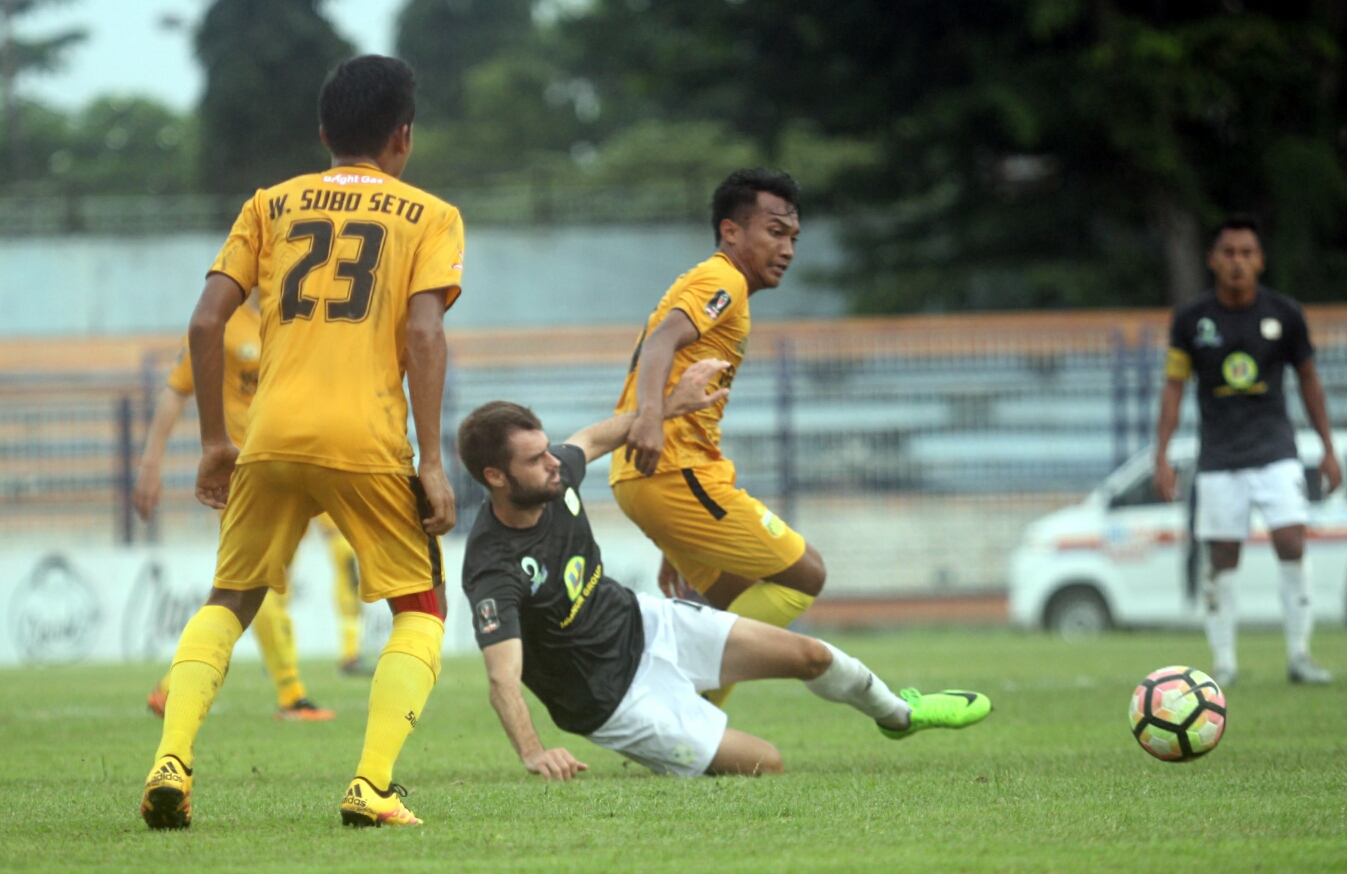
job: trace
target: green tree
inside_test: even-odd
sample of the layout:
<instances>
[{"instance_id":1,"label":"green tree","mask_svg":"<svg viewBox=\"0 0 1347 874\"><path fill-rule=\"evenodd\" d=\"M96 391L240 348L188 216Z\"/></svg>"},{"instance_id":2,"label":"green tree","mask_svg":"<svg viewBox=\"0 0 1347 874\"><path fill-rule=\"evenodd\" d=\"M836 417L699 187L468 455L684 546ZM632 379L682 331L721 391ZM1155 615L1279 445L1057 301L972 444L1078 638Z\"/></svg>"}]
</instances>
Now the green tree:
<instances>
[{"instance_id":1,"label":"green tree","mask_svg":"<svg viewBox=\"0 0 1347 874\"><path fill-rule=\"evenodd\" d=\"M238 193L271 184L324 165L327 158L318 137L317 96L327 72L336 63L352 54L354 48L337 34L321 11L322 0L216 0L207 12L196 37L196 54L205 68L207 81L200 109L200 185L207 191Z\"/></svg>"},{"instance_id":2,"label":"green tree","mask_svg":"<svg viewBox=\"0 0 1347 874\"><path fill-rule=\"evenodd\" d=\"M24 40L15 37L15 19L68 0L0 0L0 115L3 119L5 135L6 168L11 181L21 180L29 175L32 168L25 158L27 154L24 133L24 116L16 90L19 79L29 73L50 72L59 69L69 49L88 37L83 28L71 28L40 39Z\"/></svg>"},{"instance_id":3,"label":"green tree","mask_svg":"<svg viewBox=\"0 0 1347 874\"><path fill-rule=\"evenodd\" d=\"M803 120L823 134L871 140L882 157L836 174L824 195L843 211L851 264L843 276L857 309L867 311L1148 303L1186 298L1201 288L1204 233L1229 209L1252 209L1270 220L1271 279L1299 297L1314 299L1336 293L1334 274L1347 258L1347 177L1344 173L1343 10L1341 3L1205 0L1181 4L1126 0L776 0L706 3L693 0L599 0L563 28L580 48L578 70L593 79L605 104L667 119L723 118L759 141L769 158L781 160L784 133Z\"/></svg>"},{"instance_id":4,"label":"green tree","mask_svg":"<svg viewBox=\"0 0 1347 874\"><path fill-rule=\"evenodd\" d=\"M398 16L397 53L416 68L419 82L418 113L428 122L438 122L462 118L469 89L469 70L494 59L504 51L522 46L532 34L531 0L410 0Z\"/></svg>"},{"instance_id":5,"label":"green tree","mask_svg":"<svg viewBox=\"0 0 1347 874\"><path fill-rule=\"evenodd\" d=\"M61 188L70 192L143 194L178 193L192 190L195 182L195 120L192 116L180 117L162 105L143 99L101 98L67 121L62 147L52 152L47 161L48 171Z\"/></svg>"}]
</instances>

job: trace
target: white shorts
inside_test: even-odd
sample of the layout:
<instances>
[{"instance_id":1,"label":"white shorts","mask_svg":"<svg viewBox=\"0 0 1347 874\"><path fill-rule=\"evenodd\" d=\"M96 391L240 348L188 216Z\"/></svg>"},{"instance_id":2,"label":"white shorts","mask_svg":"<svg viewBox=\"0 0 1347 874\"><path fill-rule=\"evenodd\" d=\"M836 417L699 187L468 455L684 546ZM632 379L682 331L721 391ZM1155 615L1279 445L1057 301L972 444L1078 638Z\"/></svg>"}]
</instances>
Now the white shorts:
<instances>
[{"instance_id":1,"label":"white shorts","mask_svg":"<svg viewBox=\"0 0 1347 874\"><path fill-rule=\"evenodd\" d=\"M727 724L727 714L700 696L701 692L718 688L723 654L730 630L738 616L695 603L637 595L644 624L645 647L633 682L616 710L600 728L587 736L590 741L623 755L657 773L689 777L705 775L721 743Z\"/></svg>"},{"instance_id":2,"label":"white shorts","mask_svg":"<svg viewBox=\"0 0 1347 874\"><path fill-rule=\"evenodd\" d=\"M1200 541L1243 541L1250 532L1250 510L1257 509L1269 530L1305 524L1308 518L1308 504L1304 468L1299 460L1293 458L1274 462L1263 467L1224 471L1198 472L1196 480L1196 502L1195 537Z\"/></svg>"}]
</instances>

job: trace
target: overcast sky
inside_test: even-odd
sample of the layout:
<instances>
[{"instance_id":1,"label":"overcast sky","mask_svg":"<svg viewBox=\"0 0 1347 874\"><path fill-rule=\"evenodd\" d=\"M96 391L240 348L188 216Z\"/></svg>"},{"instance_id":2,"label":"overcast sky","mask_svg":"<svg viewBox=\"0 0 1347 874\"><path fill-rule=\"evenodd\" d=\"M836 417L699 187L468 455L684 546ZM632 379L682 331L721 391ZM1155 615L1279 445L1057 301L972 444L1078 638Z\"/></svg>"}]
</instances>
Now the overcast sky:
<instances>
[{"instance_id":1,"label":"overcast sky","mask_svg":"<svg viewBox=\"0 0 1347 874\"><path fill-rule=\"evenodd\" d=\"M203 86L203 76L191 53L192 32L209 4L208 0L72 0L34 13L20 20L19 35L38 39L76 24L88 30L90 38L70 51L68 65L58 73L32 75L25 79L20 89L26 96L65 110L79 109L95 97L108 94L152 97L180 111L194 107ZM339 32L363 52L390 53L395 40L394 18L406 0L328 0L323 7ZM177 29L163 26L166 19L183 22Z\"/></svg>"}]
</instances>

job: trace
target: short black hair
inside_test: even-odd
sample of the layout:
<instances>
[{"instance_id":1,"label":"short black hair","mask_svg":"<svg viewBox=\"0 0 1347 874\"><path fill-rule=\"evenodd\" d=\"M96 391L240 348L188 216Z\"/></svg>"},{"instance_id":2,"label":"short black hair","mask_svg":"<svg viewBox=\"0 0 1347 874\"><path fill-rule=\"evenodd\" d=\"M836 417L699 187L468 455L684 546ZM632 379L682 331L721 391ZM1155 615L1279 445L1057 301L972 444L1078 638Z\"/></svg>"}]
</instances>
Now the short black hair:
<instances>
[{"instance_id":1,"label":"short black hair","mask_svg":"<svg viewBox=\"0 0 1347 874\"><path fill-rule=\"evenodd\" d=\"M410 65L399 59L377 55L362 55L342 62L330 71L322 87L319 99L319 119L332 152L339 157L373 157L381 153L391 137L401 126L411 123L415 115L415 74Z\"/></svg>"},{"instance_id":2,"label":"short black hair","mask_svg":"<svg viewBox=\"0 0 1347 874\"><path fill-rule=\"evenodd\" d=\"M490 467L506 472L512 458L508 441L515 431L542 430L542 423L529 408L508 401L493 401L474 409L461 423L458 430L458 453L466 469L475 480L485 486L484 470Z\"/></svg>"},{"instance_id":3,"label":"short black hair","mask_svg":"<svg viewBox=\"0 0 1347 874\"><path fill-rule=\"evenodd\" d=\"M787 173L764 168L739 169L729 175L715 190L712 200L712 220L716 243L721 241L720 226L722 221L727 218L742 226L757 204L758 193L764 191L780 197L793 207L798 216L800 212L800 191L796 182Z\"/></svg>"},{"instance_id":4,"label":"short black hair","mask_svg":"<svg viewBox=\"0 0 1347 874\"><path fill-rule=\"evenodd\" d=\"M1235 213L1227 216L1216 229L1211 239L1211 245L1213 249L1223 233L1228 230L1247 230L1252 232L1258 240L1261 247L1262 239L1261 229L1258 221L1254 216L1244 213Z\"/></svg>"}]
</instances>

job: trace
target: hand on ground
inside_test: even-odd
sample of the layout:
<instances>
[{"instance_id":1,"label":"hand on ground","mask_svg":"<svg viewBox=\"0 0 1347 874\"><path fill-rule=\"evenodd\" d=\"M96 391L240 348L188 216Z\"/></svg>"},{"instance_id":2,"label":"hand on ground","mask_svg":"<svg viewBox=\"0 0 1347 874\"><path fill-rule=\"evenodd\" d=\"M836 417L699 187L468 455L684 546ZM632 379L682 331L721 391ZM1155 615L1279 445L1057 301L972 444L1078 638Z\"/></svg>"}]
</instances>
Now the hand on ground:
<instances>
[{"instance_id":1,"label":"hand on ground","mask_svg":"<svg viewBox=\"0 0 1347 874\"><path fill-rule=\"evenodd\" d=\"M549 780L566 781L576 776L579 772L589 770L587 765L576 760L566 748L555 748L550 750L541 750L525 758L524 763L530 773L538 774Z\"/></svg>"}]
</instances>

